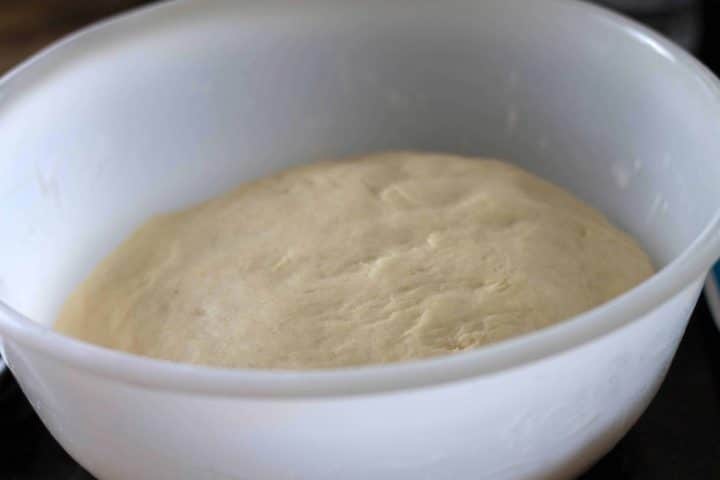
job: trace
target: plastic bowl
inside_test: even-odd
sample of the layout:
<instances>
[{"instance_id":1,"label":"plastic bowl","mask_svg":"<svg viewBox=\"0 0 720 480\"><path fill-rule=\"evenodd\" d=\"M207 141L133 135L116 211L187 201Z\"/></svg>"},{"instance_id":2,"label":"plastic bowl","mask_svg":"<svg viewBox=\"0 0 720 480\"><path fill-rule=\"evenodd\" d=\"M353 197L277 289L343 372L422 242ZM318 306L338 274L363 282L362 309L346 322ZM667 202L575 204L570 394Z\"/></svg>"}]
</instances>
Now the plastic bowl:
<instances>
[{"instance_id":1,"label":"plastic bowl","mask_svg":"<svg viewBox=\"0 0 720 480\"><path fill-rule=\"evenodd\" d=\"M0 86L0 333L4 358L45 424L70 454L99 479L272 479L568 478L584 470L615 443L641 414L662 381L709 268L720 252L717 211L720 204L720 89L715 78L689 55L637 24L601 9L570 1L471 0L427 1L196 1L166 3L105 22L46 50L5 77ZM645 245L661 270L651 279L614 301L547 329L470 352L403 364L307 372L227 370L169 363L111 351L63 337L49 328L63 300L96 262L150 214L191 204L241 182L294 163L388 149L432 150L506 158L569 189L603 211Z\"/></svg>"}]
</instances>

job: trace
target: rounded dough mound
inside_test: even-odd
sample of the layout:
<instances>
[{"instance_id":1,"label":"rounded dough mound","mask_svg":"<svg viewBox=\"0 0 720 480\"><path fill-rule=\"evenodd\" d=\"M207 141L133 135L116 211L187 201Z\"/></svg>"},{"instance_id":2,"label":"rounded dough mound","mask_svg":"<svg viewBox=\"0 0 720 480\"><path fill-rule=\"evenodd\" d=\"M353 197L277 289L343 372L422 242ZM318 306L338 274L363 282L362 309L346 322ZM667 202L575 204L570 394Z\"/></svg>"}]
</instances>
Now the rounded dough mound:
<instances>
[{"instance_id":1,"label":"rounded dough mound","mask_svg":"<svg viewBox=\"0 0 720 480\"><path fill-rule=\"evenodd\" d=\"M358 159L301 166L237 187L234 191L193 208L151 219L101 264L66 304L56 326L60 331L100 345L157 358L218 366L303 369L395 362L468 349L545 327L598 305L633 287L654 272L648 257L630 237L611 225L601 214L555 186L513 166L499 161L407 152L380 154Z\"/></svg>"}]
</instances>

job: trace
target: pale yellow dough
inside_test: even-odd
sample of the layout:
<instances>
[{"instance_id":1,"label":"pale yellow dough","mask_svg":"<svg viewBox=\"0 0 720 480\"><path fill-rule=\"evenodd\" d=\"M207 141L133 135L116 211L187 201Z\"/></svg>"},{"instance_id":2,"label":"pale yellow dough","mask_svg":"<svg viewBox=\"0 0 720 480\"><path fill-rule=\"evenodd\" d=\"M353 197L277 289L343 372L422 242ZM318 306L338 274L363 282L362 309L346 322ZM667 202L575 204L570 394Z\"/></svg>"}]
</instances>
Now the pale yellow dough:
<instances>
[{"instance_id":1,"label":"pale yellow dough","mask_svg":"<svg viewBox=\"0 0 720 480\"><path fill-rule=\"evenodd\" d=\"M152 218L102 263L67 302L56 325L59 331L105 346L158 358L218 366L304 369L395 362L469 349L551 325L600 304L633 287L654 272L650 260L633 239L614 227L602 215L566 192L522 170L500 161L406 152L381 154L346 161L313 163L240 186L229 193L188 210Z\"/></svg>"}]
</instances>

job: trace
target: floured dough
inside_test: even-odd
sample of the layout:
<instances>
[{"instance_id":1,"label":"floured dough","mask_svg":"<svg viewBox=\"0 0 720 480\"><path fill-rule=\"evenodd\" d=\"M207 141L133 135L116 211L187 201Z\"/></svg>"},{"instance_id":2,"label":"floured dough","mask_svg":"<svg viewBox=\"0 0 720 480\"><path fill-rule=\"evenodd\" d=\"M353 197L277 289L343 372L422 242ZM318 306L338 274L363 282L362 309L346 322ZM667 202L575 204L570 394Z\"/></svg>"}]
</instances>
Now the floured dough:
<instances>
[{"instance_id":1,"label":"floured dough","mask_svg":"<svg viewBox=\"0 0 720 480\"><path fill-rule=\"evenodd\" d=\"M303 369L394 362L468 349L548 326L602 303L631 288L654 272L648 257L630 237L608 223L602 215L564 191L520 169L498 161L406 152L381 154L347 161L321 162L286 170L267 178L241 185L230 193L185 211L152 218L102 263L67 302L56 325L60 331L100 345L158 358L218 366Z\"/></svg>"}]
</instances>

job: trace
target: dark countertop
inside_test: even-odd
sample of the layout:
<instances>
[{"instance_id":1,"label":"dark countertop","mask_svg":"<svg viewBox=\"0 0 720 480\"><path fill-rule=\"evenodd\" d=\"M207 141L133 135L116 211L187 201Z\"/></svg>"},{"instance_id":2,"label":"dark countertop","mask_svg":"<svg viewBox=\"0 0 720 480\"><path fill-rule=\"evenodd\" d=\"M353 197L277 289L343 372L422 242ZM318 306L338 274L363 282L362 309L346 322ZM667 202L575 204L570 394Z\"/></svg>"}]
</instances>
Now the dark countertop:
<instances>
[{"instance_id":1,"label":"dark countertop","mask_svg":"<svg viewBox=\"0 0 720 480\"><path fill-rule=\"evenodd\" d=\"M669 480L720 479L720 333L715 327L705 302L702 298L694 312L664 384L646 412L621 442L581 479L586 480ZM11 375L7 371L0 376L0 480L93 480L90 476L69 457L48 433L25 399ZM0 0L0 73L56 38L89 22L125 8L147 2L142 0L67 1L63 0ZM707 64L720 72L720 1L705 0L700 18L703 27L697 54ZM661 14L648 19L655 25L664 25L668 18Z\"/></svg>"}]
</instances>

